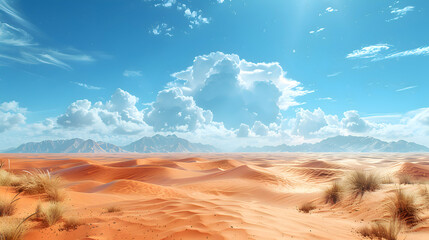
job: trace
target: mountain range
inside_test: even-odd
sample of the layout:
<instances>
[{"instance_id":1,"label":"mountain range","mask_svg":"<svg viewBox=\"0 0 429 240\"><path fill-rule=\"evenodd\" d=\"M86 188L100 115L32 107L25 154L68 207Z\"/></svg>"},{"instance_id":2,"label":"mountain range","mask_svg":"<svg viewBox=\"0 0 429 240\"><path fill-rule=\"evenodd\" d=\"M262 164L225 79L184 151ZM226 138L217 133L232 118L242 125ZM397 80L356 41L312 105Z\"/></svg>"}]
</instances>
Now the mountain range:
<instances>
[{"instance_id":1,"label":"mountain range","mask_svg":"<svg viewBox=\"0 0 429 240\"><path fill-rule=\"evenodd\" d=\"M162 136L158 134L151 137L144 137L126 146L122 147L116 146L116 145L104 142L98 142L91 140L85 140L77 138L68 140L48 140L40 142L31 142L23 144L16 148L7 150L6 153L118 153L127 152L148 153L157 152L161 153L174 152L217 152L216 148L210 145L206 145L198 143L192 143L175 135Z\"/></svg>"},{"instance_id":2,"label":"mountain range","mask_svg":"<svg viewBox=\"0 0 429 240\"><path fill-rule=\"evenodd\" d=\"M6 153L122 153L126 152L147 153L192 152L218 152L219 150L212 146L199 143L192 143L185 139L180 138L175 135L169 135L165 136L157 134L151 137L144 137L123 147L120 147L110 143L93 141L92 139L85 140L77 138L66 140L48 140L40 142L31 142L23 144L16 148L7 150ZM306 143L299 145L285 145L257 147L246 147L237 149L236 152L429 152L429 148L415 143L401 140L394 142L387 142L371 137L345 136L337 136L325 139L317 143Z\"/></svg>"},{"instance_id":3,"label":"mountain range","mask_svg":"<svg viewBox=\"0 0 429 240\"><path fill-rule=\"evenodd\" d=\"M286 145L284 144L276 146L250 147L241 148L236 151L241 152L429 152L429 148L415 143L402 140L394 142L386 142L375 138L369 137L347 136L338 136L329 138L313 144L306 143L299 145Z\"/></svg>"}]
</instances>

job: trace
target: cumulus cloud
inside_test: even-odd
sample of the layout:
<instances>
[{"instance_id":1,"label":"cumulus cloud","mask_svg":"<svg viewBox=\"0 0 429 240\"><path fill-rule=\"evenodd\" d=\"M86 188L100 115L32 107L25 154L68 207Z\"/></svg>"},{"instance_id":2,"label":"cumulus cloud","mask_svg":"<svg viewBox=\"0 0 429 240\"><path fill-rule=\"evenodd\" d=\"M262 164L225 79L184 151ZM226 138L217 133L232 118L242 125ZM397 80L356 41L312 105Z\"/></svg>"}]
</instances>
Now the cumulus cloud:
<instances>
[{"instance_id":1,"label":"cumulus cloud","mask_svg":"<svg viewBox=\"0 0 429 240\"><path fill-rule=\"evenodd\" d=\"M371 128L370 124L365 120L361 118L357 111L353 110L349 110L351 111L344 112L344 117L341 121L343 128L344 128L350 132L355 133L361 133L369 131Z\"/></svg>"},{"instance_id":2,"label":"cumulus cloud","mask_svg":"<svg viewBox=\"0 0 429 240\"><path fill-rule=\"evenodd\" d=\"M301 103L296 101L297 97L302 96L311 92L302 88L299 82L285 77L286 73L279 63L252 63L238 57L240 56L233 54L225 54L221 52L216 52L207 55L197 56L194 60L193 65L182 71L173 74L176 80L170 83L168 87L177 87L181 89L184 95L193 97L196 105L213 113L214 120L218 122L222 122L228 127L238 128L241 123L251 125L256 121L260 121L266 125L275 122L279 122L281 118L280 114L280 110L285 110L292 106L300 105Z\"/></svg>"},{"instance_id":3,"label":"cumulus cloud","mask_svg":"<svg viewBox=\"0 0 429 240\"><path fill-rule=\"evenodd\" d=\"M346 58L373 58L377 56L381 52L389 49L391 47L387 44L375 44L377 45L372 45L364 47L360 48L362 49L355 50L347 55Z\"/></svg>"},{"instance_id":4,"label":"cumulus cloud","mask_svg":"<svg viewBox=\"0 0 429 240\"><path fill-rule=\"evenodd\" d=\"M156 0L154 6L156 7L160 7L171 8L176 5L176 10L180 12L183 12L183 16L189 21L188 27L192 29L203 24L207 24L211 22L210 21L209 18L203 16L202 11L203 10L194 10L192 9L184 3L174 0ZM172 36L171 32L172 28L173 27L163 26L162 24L154 27L150 32L151 34L158 35L165 33L165 35Z\"/></svg>"},{"instance_id":5,"label":"cumulus cloud","mask_svg":"<svg viewBox=\"0 0 429 240\"><path fill-rule=\"evenodd\" d=\"M259 121L255 121L254 126L253 124L252 131L258 136L267 136L269 132L269 128L261 122Z\"/></svg>"},{"instance_id":6,"label":"cumulus cloud","mask_svg":"<svg viewBox=\"0 0 429 240\"><path fill-rule=\"evenodd\" d=\"M15 101L10 101L12 102L4 102L0 104L0 133L4 132L20 125L25 123L26 118L24 115L26 109L19 107L19 103Z\"/></svg>"},{"instance_id":7,"label":"cumulus cloud","mask_svg":"<svg viewBox=\"0 0 429 240\"><path fill-rule=\"evenodd\" d=\"M321 130L329 127L333 129L338 129L338 118L335 116L325 114L322 109L318 108L312 111L300 108L300 109L296 110L296 114L295 118L294 118L289 121L289 125L291 128L291 134L306 137L306 138L317 137L324 134L326 131Z\"/></svg>"},{"instance_id":8,"label":"cumulus cloud","mask_svg":"<svg viewBox=\"0 0 429 240\"><path fill-rule=\"evenodd\" d=\"M166 89L158 93L157 99L151 106L150 110L145 115L145 121L157 131L193 131L203 126L212 122L213 116L212 112L208 110L204 110L196 105L194 99L190 96L185 96L180 88L173 87L175 88Z\"/></svg>"},{"instance_id":9,"label":"cumulus cloud","mask_svg":"<svg viewBox=\"0 0 429 240\"><path fill-rule=\"evenodd\" d=\"M100 102L92 103L88 100L77 100L68 107L66 112L57 118L57 123L58 125L67 129L89 129L92 131L105 133L112 132L120 134L134 134L144 130L147 126L143 120L143 112L139 110L136 106L138 98L121 89L117 89L109 101L104 103Z\"/></svg>"},{"instance_id":10,"label":"cumulus cloud","mask_svg":"<svg viewBox=\"0 0 429 240\"><path fill-rule=\"evenodd\" d=\"M248 137L250 133L250 127L246 124L240 124L240 126L238 130L236 135L238 136L236 137Z\"/></svg>"}]
</instances>

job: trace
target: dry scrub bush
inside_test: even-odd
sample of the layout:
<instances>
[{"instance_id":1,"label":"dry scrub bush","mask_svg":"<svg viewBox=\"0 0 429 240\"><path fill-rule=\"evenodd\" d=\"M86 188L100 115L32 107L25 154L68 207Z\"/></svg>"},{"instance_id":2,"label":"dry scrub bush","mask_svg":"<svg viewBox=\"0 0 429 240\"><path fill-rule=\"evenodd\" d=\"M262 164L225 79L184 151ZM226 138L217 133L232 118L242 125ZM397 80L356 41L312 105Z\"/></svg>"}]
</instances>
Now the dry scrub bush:
<instances>
[{"instance_id":1,"label":"dry scrub bush","mask_svg":"<svg viewBox=\"0 0 429 240\"><path fill-rule=\"evenodd\" d=\"M31 218L34 214L34 213L22 220L16 219L4 218L0 219L0 240L20 240L24 237L23 236L27 229L25 225L26 221Z\"/></svg>"},{"instance_id":2,"label":"dry scrub bush","mask_svg":"<svg viewBox=\"0 0 429 240\"><path fill-rule=\"evenodd\" d=\"M414 195L406 194L403 190L399 189L395 191L394 195L390 197L388 202L386 206L391 216L396 219L400 220L406 223L407 225L412 226L416 224L420 219L419 215L420 211L418 206Z\"/></svg>"},{"instance_id":3,"label":"dry scrub bush","mask_svg":"<svg viewBox=\"0 0 429 240\"><path fill-rule=\"evenodd\" d=\"M43 171L39 170L35 172L27 172L27 174L22 177L22 184L18 188L18 190L24 192L28 194L46 194L49 200L54 201L63 201L65 193L62 187L62 183L61 179L57 176L51 175L49 171Z\"/></svg>"},{"instance_id":4,"label":"dry scrub bush","mask_svg":"<svg viewBox=\"0 0 429 240\"><path fill-rule=\"evenodd\" d=\"M110 207L109 207L105 210L109 213L119 212L122 210L118 207L112 206Z\"/></svg>"},{"instance_id":5,"label":"dry scrub bush","mask_svg":"<svg viewBox=\"0 0 429 240\"><path fill-rule=\"evenodd\" d=\"M358 195L363 196L365 192L370 192L378 190L380 187L380 182L377 176L373 173L368 173L361 171L354 171L348 178L346 183L347 183L349 188L355 195L356 198Z\"/></svg>"},{"instance_id":6,"label":"dry scrub bush","mask_svg":"<svg viewBox=\"0 0 429 240\"><path fill-rule=\"evenodd\" d=\"M391 177L390 176L386 176L382 178L381 183L384 184L393 184L393 181Z\"/></svg>"},{"instance_id":7,"label":"dry scrub bush","mask_svg":"<svg viewBox=\"0 0 429 240\"><path fill-rule=\"evenodd\" d=\"M0 240L21 240L26 230L26 229L25 225L21 221L17 219L12 219L7 218L0 220Z\"/></svg>"},{"instance_id":8,"label":"dry scrub bush","mask_svg":"<svg viewBox=\"0 0 429 240\"><path fill-rule=\"evenodd\" d=\"M22 183L22 179L20 177L13 174L3 169L0 169L0 186L18 186Z\"/></svg>"},{"instance_id":9,"label":"dry scrub bush","mask_svg":"<svg viewBox=\"0 0 429 240\"><path fill-rule=\"evenodd\" d=\"M399 184L412 184L413 182L411 176L406 174L402 174L398 176Z\"/></svg>"},{"instance_id":10,"label":"dry scrub bush","mask_svg":"<svg viewBox=\"0 0 429 240\"><path fill-rule=\"evenodd\" d=\"M49 226L51 226L58 222L58 221L62 219L64 212L64 207L60 204L62 203L54 202L49 202L48 204L44 206L38 205L36 209L36 216L40 218Z\"/></svg>"},{"instance_id":11,"label":"dry scrub bush","mask_svg":"<svg viewBox=\"0 0 429 240\"><path fill-rule=\"evenodd\" d=\"M1 217L5 216L9 216L13 215L16 209L16 202L20 199L16 197L18 197L19 193L12 198L7 197L3 196L0 197L0 215Z\"/></svg>"},{"instance_id":12,"label":"dry scrub bush","mask_svg":"<svg viewBox=\"0 0 429 240\"><path fill-rule=\"evenodd\" d=\"M316 206L314 206L311 202L307 202L303 204L299 207L298 211L299 210L300 212L307 213L308 213L316 208Z\"/></svg>"},{"instance_id":13,"label":"dry scrub bush","mask_svg":"<svg viewBox=\"0 0 429 240\"><path fill-rule=\"evenodd\" d=\"M334 204L338 202L340 200L342 189L338 182L333 182L331 186L325 190L324 195L325 202L328 203Z\"/></svg>"},{"instance_id":14,"label":"dry scrub bush","mask_svg":"<svg viewBox=\"0 0 429 240\"><path fill-rule=\"evenodd\" d=\"M372 239L396 240L400 231L401 227L400 223L395 219L394 219L388 223L384 223L378 222L373 223L369 226L361 227L363 228L359 229L359 233L364 237L366 237Z\"/></svg>"}]
</instances>

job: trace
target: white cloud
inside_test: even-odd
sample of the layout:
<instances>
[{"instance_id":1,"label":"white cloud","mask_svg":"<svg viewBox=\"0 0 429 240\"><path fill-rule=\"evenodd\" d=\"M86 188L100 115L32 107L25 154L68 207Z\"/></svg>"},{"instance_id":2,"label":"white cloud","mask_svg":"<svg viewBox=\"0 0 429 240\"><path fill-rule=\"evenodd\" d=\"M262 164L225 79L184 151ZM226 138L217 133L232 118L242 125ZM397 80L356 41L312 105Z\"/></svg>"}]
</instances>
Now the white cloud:
<instances>
[{"instance_id":1,"label":"white cloud","mask_svg":"<svg viewBox=\"0 0 429 240\"><path fill-rule=\"evenodd\" d=\"M217 0L218 3L223 3L225 1L223 0Z\"/></svg>"},{"instance_id":2,"label":"white cloud","mask_svg":"<svg viewBox=\"0 0 429 240\"><path fill-rule=\"evenodd\" d=\"M23 115L26 111L26 109L19 107L19 103L15 101L10 101L12 102L4 102L0 104L0 133L1 133L14 128L20 125L25 123L26 117Z\"/></svg>"},{"instance_id":3,"label":"white cloud","mask_svg":"<svg viewBox=\"0 0 429 240\"><path fill-rule=\"evenodd\" d=\"M155 4L156 7L160 6L168 8L171 7L175 4L176 4L176 0L162 0L161 3L159 3Z\"/></svg>"},{"instance_id":4,"label":"white cloud","mask_svg":"<svg viewBox=\"0 0 429 240\"><path fill-rule=\"evenodd\" d=\"M57 123L58 125L67 129L88 129L93 132L105 133L128 134L135 134L146 129L147 127L143 120L143 111L137 109L136 105L138 101L138 98L121 89L117 89L111 97L111 99L105 103L97 102L93 104L87 99L76 101L69 106L66 112L57 118Z\"/></svg>"},{"instance_id":5,"label":"white cloud","mask_svg":"<svg viewBox=\"0 0 429 240\"><path fill-rule=\"evenodd\" d=\"M237 132L237 137L248 137L250 133L250 127L246 124L241 123L239 128Z\"/></svg>"},{"instance_id":6,"label":"white cloud","mask_svg":"<svg viewBox=\"0 0 429 240\"><path fill-rule=\"evenodd\" d=\"M10 1L4 0L0 0L0 10L7 14L5 15L0 15L0 47L2 47L2 54L0 54L0 59L3 59L6 64L12 63L27 64L46 64L66 69L71 69L70 62L91 62L95 60L90 55L83 54L76 50L55 50L40 45L33 40L33 36L28 33L25 29L30 29L35 32L34 27L20 16L18 12L10 6ZM22 27L18 27L4 21L3 16L11 16L13 20L19 23Z\"/></svg>"},{"instance_id":7,"label":"white cloud","mask_svg":"<svg viewBox=\"0 0 429 240\"><path fill-rule=\"evenodd\" d=\"M99 87L94 86L79 82L70 82L81 87L91 90L100 90L103 88Z\"/></svg>"},{"instance_id":8,"label":"white cloud","mask_svg":"<svg viewBox=\"0 0 429 240\"><path fill-rule=\"evenodd\" d=\"M154 35L163 35L171 37L173 36L172 31L175 28L173 27L167 26L169 25L165 23L161 23L152 28L149 32Z\"/></svg>"},{"instance_id":9,"label":"white cloud","mask_svg":"<svg viewBox=\"0 0 429 240\"><path fill-rule=\"evenodd\" d=\"M32 43L32 36L22 29L14 27L6 23L4 23L0 22L0 44L10 45L15 46L25 46L34 45L34 43Z\"/></svg>"},{"instance_id":10,"label":"white cloud","mask_svg":"<svg viewBox=\"0 0 429 240\"><path fill-rule=\"evenodd\" d=\"M328 78L335 77L341 74L343 72L335 72L337 73L328 74L327 76Z\"/></svg>"},{"instance_id":11,"label":"white cloud","mask_svg":"<svg viewBox=\"0 0 429 240\"><path fill-rule=\"evenodd\" d=\"M337 9L332 8L334 7L329 7L327 8L326 8L325 12L328 13L336 12L339 10Z\"/></svg>"},{"instance_id":12,"label":"white cloud","mask_svg":"<svg viewBox=\"0 0 429 240\"><path fill-rule=\"evenodd\" d=\"M285 110L292 106L300 105L301 103L296 101L297 96L298 97L312 92L302 88L299 82L285 77L286 73L278 63L252 63L238 57L240 56L233 54L225 54L221 52L216 52L206 55L199 56L194 59L193 65L182 71L172 74L177 79L168 86L179 87L183 92L185 96L192 96L197 106L213 112L215 121L222 122L228 127L238 128L241 123L250 125L256 121L260 121L267 125L273 122L280 122L280 110Z\"/></svg>"},{"instance_id":13,"label":"white cloud","mask_svg":"<svg viewBox=\"0 0 429 240\"><path fill-rule=\"evenodd\" d=\"M319 33L325 30L325 28L318 28L317 30L313 30L308 33L312 34Z\"/></svg>"},{"instance_id":14,"label":"white cloud","mask_svg":"<svg viewBox=\"0 0 429 240\"><path fill-rule=\"evenodd\" d=\"M392 19L387 20L387 22L394 21L404 17L406 14L414 10L415 7L413 6L407 6L403 8L396 8L392 9L390 13L396 17L390 18Z\"/></svg>"},{"instance_id":15,"label":"white cloud","mask_svg":"<svg viewBox=\"0 0 429 240\"><path fill-rule=\"evenodd\" d=\"M398 92L404 91L418 87L416 86L407 86L409 87L405 87L400 89L395 90Z\"/></svg>"},{"instance_id":16,"label":"white cloud","mask_svg":"<svg viewBox=\"0 0 429 240\"><path fill-rule=\"evenodd\" d=\"M128 77L140 77L142 76L142 72L140 71L130 70L126 70L123 72L123 76Z\"/></svg>"},{"instance_id":17,"label":"white cloud","mask_svg":"<svg viewBox=\"0 0 429 240\"><path fill-rule=\"evenodd\" d=\"M414 56L425 55L423 56L429 55L429 46L425 46L427 47L422 47L410 50L408 50L396 53L390 54L382 58L383 59L397 58L401 57L410 56Z\"/></svg>"},{"instance_id":18,"label":"white cloud","mask_svg":"<svg viewBox=\"0 0 429 240\"><path fill-rule=\"evenodd\" d=\"M313 112L301 108L296 110L296 114L295 118L291 119L288 124L291 129L291 134L296 135L302 136L308 138L317 137L320 133L321 130L329 125L333 125L337 126L339 125L338 121L338 117L330 115L326 115L320 108L314 109Z\"/></svg>"},{"instance_id":19,"label":"white cloud","mask_svg":"<svg viewBox=\"0 0 429 240\"><path fill-rule=\"evenodd\" d=\"M357 50L355 50L347 55L346 58L373 58L375 57L381 52L389 49L391 47L387 44L376 44L378 45L373 45L367 46Z\"/></svg>"},{"instance_id":20,"label":"white cloud","mask_svg":"<svg viewBox=\"0 0 429 240\"><path fill-rule=\"evenodd\" d=\"M342 127L352 133L361 133L368 132L373 127L367 121L361 118L357 111L353 110L349 110L351 111L344 112L344 117L341 121Z\"/></svg>"},{"instance_id":21,"label":"white cloud","mask_svg":"<svg viewBox=\"0 0 429 240\"><path fill-rule=\"evenodd\" d=\"M259 121L255 121L254 126L253 124L252 131L258 136L267 136L269 132L269 128L266 125Z\"/></svg>"},{"instance_id":22,"label":"white cloud","mask_svg":"<svg viewBox=\"0 0 429 240\"><path fill-rule=\"evenodd\" d=\"M156 101L152 104L150 109L145 115L145 121L157 131L194 131L204 125L212 123L213 115L211 111L204 110L196 105L194 99L190 96L185 96L180 88L173 87L173 88L163 90L159 92Z\"/></svg>"},{"instance_id":23,"label":"white cloud","mask_svg":"<svg viewBox=\"0 0 429 240\"><path fill-rule=\"evenodd\" d=\"M194 11L189 8L188 7L187 9L185 4L183 4L184 14L184 16L188 18L189 22L189 26L192 30L195 26L198 26L202 24L207 24L209 23L209 19L205 17L202 16L202 12L200 9L198 12L194 10Z\"/></svg>"},{"instance_id":24,"label":"white cloud","mask_svg":"<svg viewBox=\"0 0 429 240\"><path fill-rule=\"evenodd\" d=\"M211 22L210 21L209 18L203 16L202 14L202 10L193 10L185 4L175 0L159 0L153 5L156 7L161 7L170 8L176 5L176 10L182 12L183 12L184 16L189 22L188 26L192 29L203 24L207 24ZM163 26L161 25L157 25L151 29L150 33L155 35L159 35L163 33L163 32L168 36L172 36L171 31L173 28L171 27L170 31L162 30ZM223 3L224 1L222 0L218 0L218 3ZM168 27L164 27L164 28L169 29Z\"/></svg>"}]
</instances>

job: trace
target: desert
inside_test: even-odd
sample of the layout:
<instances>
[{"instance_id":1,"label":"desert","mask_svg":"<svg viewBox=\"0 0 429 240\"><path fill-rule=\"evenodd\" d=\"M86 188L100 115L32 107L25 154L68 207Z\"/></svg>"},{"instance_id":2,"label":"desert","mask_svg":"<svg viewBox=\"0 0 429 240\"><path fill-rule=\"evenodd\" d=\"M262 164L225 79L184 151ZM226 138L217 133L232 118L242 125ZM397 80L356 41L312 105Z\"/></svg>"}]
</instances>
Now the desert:
<instances>
[{"instance_id":1,"label":"desert","mask_svg":"<svg viewBox=\"0 0 429 240\"><path fill-rule=\"evenodd\" d=\"M63 197L58 200L61 207L61 215L51 224L43 217L32 216L21 225L25 226L21 238L27 240L50 239L239 239L365 239L364 229L370 229L378 224L387 228L394 227L397 232L393 239L427 239L429 232L429 194L428 190L429 172L429 154L425 153L202 153L149 153L145 154L118 153L114 154L1 154L0 158L3 163L1 171L20 176L41 173L49 173L50 177L60 179ZM3 229L6 222L20 221L52 202L50 193L29 193L25 191L17 196L12 214L0 217ZM415 208L415 222L394 215L389 208L399 190L411 198ZM365 189L361 192L354 191L347 179L357 174L369 174L377 180L378 187ZM1 174L1 199L12 199L19 191L19 187L4 182L5 176ZM327 193L337 182L343 188L334 202ZM367 239L378 239L369 235Z\"/></svg>"}]
</instances>

